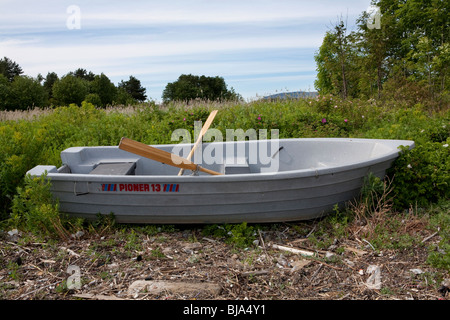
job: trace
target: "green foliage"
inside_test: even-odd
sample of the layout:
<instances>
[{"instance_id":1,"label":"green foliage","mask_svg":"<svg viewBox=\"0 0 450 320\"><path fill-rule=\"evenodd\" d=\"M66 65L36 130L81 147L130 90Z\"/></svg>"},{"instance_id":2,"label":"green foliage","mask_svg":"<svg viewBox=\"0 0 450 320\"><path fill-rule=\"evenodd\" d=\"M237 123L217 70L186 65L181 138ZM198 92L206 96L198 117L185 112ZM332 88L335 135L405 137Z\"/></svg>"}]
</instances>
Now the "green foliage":
<instances>
[{"instance_id":1,"label":"green foliage","mask_svg":"<svg viewBox=\"0 0 450 320\"><path fill-rule=\"evenodd\" d=\"M50 182L44 174L40 177L35 177L27 176L25 179L25 186L17 188L17 193L13 200L11 219L11 223L14 227L29 231L44 237L52 237L56 235L63 239L67 239L69 234L64 225L64 223L60 216L58 203L55 202L50 191Z\"/></svg>"},{"instance_id":2,"label":"green foliage","mask_svg":"<svg viewBox=\"0 0 450 320\"><path fill-rule=\"evenodd\" d=\"M405 232L404 227L399 216L392 216L387 215L383 220L377 221L377 224L373 226L373 231L369 234L367 236L371 245L377 250L392 249L397 249L409 250L417 246L423 245L421 242L422 239L416 234ZM404 218L407 220L408 216Z\"/></svg>"},{"instance_id":3,"label":"green foliage","mask_svg":"<svg viewBox=\"0 0 450 320\"><path fill-rule=\"evenodd\" d=\"M139 234L133 230L129 230L126 234L126 242L124 246L127 252L131 253L129 254L134 254L134 252L139 251L143 251L143 244Z\"/></svg>"},{"instance_id":4,"label":"green foliage","mask_svg":"<svg viewBox=\"0 0 450 320\"><path fill-rule=\"evenodd\" d=\"M114 102L115 104L120 105L131 105L136 104L137 101L133 98L133 96L126 91L127 90L122 87L119 87L117 90L116 99Z\"/></svg>"},{"instance_id":5,"label":"green foliage","mask_svg":"<svg viewBox=\"0 0 450 320\"><path fill-rule=\"evenodd\" d=\"M13 280L16 281L20 281L22 275L20 271L20 267L16 261L9 261L6 266L5 270L9 271L8 272L8 276Z\"/></svg>"},{"instance_id":6,"label":"green foliage","mask_svg":"<svg viewBox=\"0 0 450 320\"><path fill-rule=\"evenodd\" d=\"M254 226L248 226L246 222L239 224L209 225L205 226L202 231L203 235L208 236L220 237L225 238L225 242L234 246L238 248L243 248L251 246L256 238L256 230Z\"/></svg>"},{"instance_id":7,"label":"green foliage","mask_svg":"<svg viewBox=\"0 0 450 320\"><path fill-rule=\"evenodd\" d=\"M91 227L95 230L101 230L99 233L101 234L103 230L111 230L115 227L116 223L114 213L110 213L109 215L105 215L98 213L95 220L89 222L90 227Z\"/></svg>"},{"instance_id":8,"label":"green foliage","mask_svg":"<svg viewBox=\"0 0 450 320\"><path fill-rule=\"evenodd\" d=\"M47 102L47 93L38 80L25 76L16 76L10 86L10 90L7 101L8 101L8 107L11 111L15 109L24 110L34 107L43 107Z\"/></svg>"},{"instance_id":9,"label":"green foliage","mask_svg":"<svg viewBox=\"0 0 450 320\"><path fill-rule=\"evenodd\" d=\"M338 239L347 235L348 234L349 216L346 211L341 211L336 205L332 213L331 213L317 224L314 233L311 234L309 238L310 242L320 249L327 249L331 245Z\"/></svg>"},{"instance_id":10,"label":"green foliage","mask_svg":"<svg viewBox=\"0 0 450 320\"><path fill-rule=\"evenodd\" d=\"M160 248L156 248L156 249L151 250L151 257L155 259L158 259L165 258L165 254L162 252Z\"/></svg>"},{"instance_id":11,"label":"green foliage","mask_svg":"<svg viewBox=\"0 0 450 320\"><path fill-rule=\"evenodd\" d=\"M4 76L8 79L8 81L12 82L16 76L20 76L23 72L22 68L17 63L6 57L4 57L4 58L0 60L0 74Z\"/></svg>"},{"instance_id":12,"label":"green foliage","mask_svg":"<svg viewBox=\"0 0 450 320\"><path fill-rule=\"evenodd\" d=\"M128 100L129 98L127 97L132 97L130 98L134 101L142 102L145 101L147 97L145 93L146 89L142 87L141 83L139 80L132 76L130 76L128 81L121 81L121 83L119 83L118 88L123 90L121 95L120 98ZM119 103L128 104L128 101L122 102L122 101Z\"/></svg>"},{"instance_id":13,"label":"green foliage","mask_svg":"<svg viewBox=\"0 0 450 320\"><path fill-rule=\"evenodd\" d=\"M73 103L81 106L81 103L89 92L89 85L87 81L81 78L75 76L69 75L65 75L59 80L54 83L53 88L53 95L56 101L61 105L67 105Z\"/></svg>"},{"instance_id":14,"label":"green foliage","mask_svg":"<svg viewBox=\"0 0 450 320\"><path fill-rule=\"evenodd\" d=\"M0 74L0 111L3 110L7 109L8 105L8 101L9 97L8 97L10 89L8 79L2 74Z\"/></svg>"},{"instance_id":15,"label":"green foliage","mask_svg":"<svg viewBox=\"0 0 450 320\"><path fill-rule=\"evenodd\" d=\"M448 198L446 199L448 200L438 204L436 209L433 211L438 211L432 216L430 224L433 229L438 231L440 238L438 245L433 247L428 257L427 262L431 265L435 267L445 269L450 271L450 205Z\"/></svg>"},{"instance_id":16,"label":"green foliage","mask_svg":"<svg viewBox=\"0 0 450 320\"><path fill-rule=\"evenodd\" d=\"M95 77L95 74L92 72L91 71L87 72L87 70L82 68L79 68L72 72L69 72L67 75L71 76L88 81L89 82L93 81Z\"/></svg>"},{"instance_id":17,"label":"green foliage","mask_svg":"<svg viewBox=\"0 0 450 320\"><path fill-rule=\"evenodd\" d=\"M48 96L47 92L37 79L25 76L16 76L10 83L5 76L0 74L0 110L24 110L35 107L42 107L47 104Z\"/></svg>"},{"instance_id":18,"label":"green foliage","mask_svg":"<svg viewBox=\"0 0 450 320\"><path fill-rule=\"evenodd\" d=\"M147 98L145 94L146 89L142 87L140 81L131 75L128 81L121 81L116 87L105 74L96 75L81 68L66 74L60 80L56 72L49 72L45 78L40 74L36 79L26 76L22 76L23 71L18 64L6 57L0 60L0 110L26 110L31 108L73 104L80 105L84 101L99 107L104 107L116 104L128 105L138 102L143 102Z\"/></svg>"},{"instance_id":19,"label":"green foliage","mask_svg":"<svg viewBox=\"0 0 450 320\"><path fill-rule=\"evenodd\" d=\"M386 99L402 97L409 99L414 103L425 102L435 104L439 109L448 105L450 82L448 75L450 55L448 14L449 10L448 1L426 1L414 0L408 1L390 0L372 1L381 11L380 29L367 27L369 16L367 12L363 12L357 20L357 30L345 35L345 26L341 19L334 28L326 33L322 44L315 56L318 74L315 87L322 94L333 94L351 97L367 98L374 97Z\"/></svg>"},{"instance_id":20,"label":"green foliage","mask_svg":"<svg viewBox=\"0 0 450 320\"><path fill-rule=\"evenodd\" d=\"M372 174L374 173L369 173L369 175L365 177L363 185L361 189L361 200L365 205L368 211L372 212L377 209L378 201L382 196L385 191L385 184L383 180L378 177Z\"/></svg>"},{"instance_id":21,"label":"green foliage","mask_svg":"<svg viewBox=\"0 0 450 320\"><path fill-rule=\"evenodd\" d=\"M93 103L94 105L104 107L111 104L115 101L117 93L117 89L107 76L102 73L101 75L96 75L90 84L90 90L91 94L97 95L99 102ZM85 100L89 102L89 100Z\"/></svg>"},{"instance_id":22,"label":"green foliage","mask_svg":"<svg viewBox=\"0 0 450 320\"><path fill-rule=\"evenodd\" d=\"M174 101L184 101L188 102L196 99L213 101L218 100L222 101L225 100L235 100L239 98L232 88L229 91L223 78L218 76L214 77L188 75L182 74L177 81L167 84L163 93L162 97L165 102Z\"/></svg>"},{"instance_id":23,"label":"green foliage","mask_svg":"<svg viewBox=\"0 0 450 320\"><path fill-rule=\"evenodd\" d=\"M430 115L420 103L409 109L402 108L396 102L397 106L388 111L377 116L370 116L358 135L365 138L415 140L415 148L408 150L403 148L399 158L394 163L388 174L393 179L392 188L392 194L395 208L408 207L410 204L424 206L431 202L435 202L442 198L449 198L449 186L450 176L449 172L450 164L449 150L448 146L450 141L449 112Z\"/></svg>"},{"instance_id":24,"label":"green foliage","mask_svg":"<svg viewBox=\"0 0 450 320\"><path fill-rule=\"evenodd\" d=\"M450 152L448 146L450 142L450 138L448 138L445 144L441 142L428 142L418 145L412 150L403 149L403 153L397 160L394 165L390 170L390 174L394 176L395 182L393 186L394 203L398 209L410 205L425 206L441 199L450 198L450 174L449 170L450 166Z\"/></svg>"},{"instance_id":25,"label":"green foliage","mask_svg":"<svg viewBox=\"0 0 450 320\"><path fill-rule=\"evenodd\" d=\"M361 75L358 71L359 66L355 63L359 60L357 54L352 46L353 34L347 35L347 30L341 16L341 18L332 30L326 32L323 42L318 51L314 57L317 64L317 78L314 85L321 95L332 94L345 98L350 97L356 97L358 89L355 84Z\"/></svg>"},{"instance_id":26,"label":"green foliage","mask_svg":"<svg viewBox=\"0 0 450 320\"><path fill-rule=\"evenodd\" d=\"M85 96L87 97L84 98L84 102L87 103L94 105L99 107L103 105L100 96L96 93L91 93Z\"/></svg>"},{"instance_id":27,"label":"green foliage","mask_svg":"<svg viewBox=\"0 0 450 320\"><path fill-rule=\"evenodd\" d=\"M47 92L49 99L50 104L52 104L53 100L53 86L55 82L59 80L59 79L58 75L54 72L48 72L48 73L44 80L43 86Z\"/></svg>"},{"instance_id":28,"label":"green foliage","mask_svg":"<svg viewBox=\"0 0 450 320\"><path fill-rule=\"evenodd\" d=\"M314 84L316 89L318 89L321 95L331 94L335 89L333 85L332 77L335 76L335 69L338 65L335 57L333 45L335 40L334 34L330 31L326 32L326 33L318 52L314 56L317 66L317 78Z\"/></svg>"}]
</instances>

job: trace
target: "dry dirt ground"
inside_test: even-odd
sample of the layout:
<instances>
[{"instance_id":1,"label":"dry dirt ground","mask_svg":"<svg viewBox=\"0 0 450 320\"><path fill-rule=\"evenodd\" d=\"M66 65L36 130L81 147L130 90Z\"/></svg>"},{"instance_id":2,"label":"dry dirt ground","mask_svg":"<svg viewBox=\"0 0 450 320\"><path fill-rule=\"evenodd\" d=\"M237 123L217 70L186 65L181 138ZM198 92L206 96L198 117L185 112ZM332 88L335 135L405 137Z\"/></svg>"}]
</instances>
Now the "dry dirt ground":
<instances>
[{"instance_id":1,"label":"dry dirt ground","mask_svg":"<svg viewBox=\"0 0 450 320\"><path fill-rule=\"evenodd\" d=\"M0 244L0 300L7 300L185 300L397 300L448 300L450 295L440 281L450 278L448 273L434 269L427 262L427 244L411 250L377 252L367 243L356 238L337 241L325 250L316 250L307 237L301 237L288 225L283 225L275 231L259 231L253 246L239 249L220 238L204 236L199 228L187 228L153 234L138 233L128 230L127 242L123 233L111 230L107 232L84 232L67 241L39 241L34 237L21 234L11 236L3 232ZM437 242L439 237L424 233L423 237L428 245Z\"/></svg>"}]
</instances>

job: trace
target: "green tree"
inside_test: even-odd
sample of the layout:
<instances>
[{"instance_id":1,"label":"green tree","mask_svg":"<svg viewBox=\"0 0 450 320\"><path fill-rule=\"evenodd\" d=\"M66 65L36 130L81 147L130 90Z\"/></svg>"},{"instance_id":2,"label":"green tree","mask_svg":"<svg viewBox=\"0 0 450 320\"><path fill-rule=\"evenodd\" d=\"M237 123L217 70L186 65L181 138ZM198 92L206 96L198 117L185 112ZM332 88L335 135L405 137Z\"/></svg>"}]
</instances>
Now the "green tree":
<instances>
[{"instance_id":1,"label":"green tree","mask_svg":"<svg viewBox=\"0 0 450 320\"><path fill-rule=\"evenodd\" d=\"M363 12L357 21L358 30L347 35L345 26L341 21L331 30L326 33L322 44L315 56L317 67L316 89L323 94L339 94L343 97L397 97L406 98L412 102L434 101L444 105L449 99L449 82L448 77L450 25L448 21L450 2L438 0L378 0L371 3L380 8L381 14L380 28L369 28L367 24L369 16L367 12Z\"/></svg>"},{"instance_id":2,"label":"green tree","mask_svg":"<svg viewBox=\"0 0 450 320\"><path fill-rule=\"evenodd\" d=\"M394 0L381 0L379 3L383 16L382 24L390 31L384 36L389 39L387 55L391 66L391 76L417 83L420 86L426 85L431 96L435 96L435 92L442 93L448 89L445 79L448 71L448 64L439 62L447 60L445 47L449 44L450 28L448 21L450 13L449 2L437 0L410 0L406 1Z\"/></svg>"},{"instance_id":3,"label":"green tree","mask_svg":"<svg viewBox=\"0 0 450 320\"><path fill-rule=\"evenodd\" d=\"M331 32L327 31L318 52L314 56L317 66L317 77L314 83L316 90L322 95L332 94L336 93L334 84L338 81L335 80L338 74L338 64L334 46L335 39L335 35Z\"/></svg>"},{"instance_id":4,"label":"green tree","mask_svg":"<svg viewBox=\"0 0 450 320\"><path fill-rule=\"evenodd\" d=\"M129 93L122 87L118 87L116 97L114 101L115 104L124 105L129 105L133 104L137 102L130 93Z\"/></svg>"},{"instance_id":5,"label":"green tree","mask_svg":"<svg viewBox=\"0 0 450 320\"><path fill-rule=\"evenodd\" d=\"M10 84L7 78L2 74L0 74L0 110L4 110L7 109L9 97L10 89Z\"/></svg>"},{"instance_id":6,"label":"green tree","mask_svg":"<svg viewBox=\"0 0 450 320\"><path fill-rule=\"evenodd\" d=\"M346 99L348 95L348 72L347 61L348 43L346 33L346 28L344 23L341 18L340 23L335 26L336 44L337 54L341 72L341 94L344 99Z\"/></svg>"},{"instance_id":7,"label":"green tree","mask_svg":"<svg viewBox=\"0 0 450 320\"><path fill-rule=\"evenodd\" d=\"M100 99L100 106L104 107L111 104L116 98L117 93L117 89L107 76L102 73L101 75L96 75L90 84L90 90L91 94L97 94Z\"/></svg>"},{"instance_id":8,"label":"green tree","mask_svg":"<svg viewBox=\"0 0 450 320\"><path fill-rule=\"evenodd\" d=\"M87 70L82 68L79 68L73 72L69 72L68 74L84 80L89 81L93 81L95 77L95 74L90 71L88 73Z\"/></svg>"},{"instance_id":9,"label":"green tree","mask_svg":"<svg viewBox=\"0 0 450 320\"><path fill-rule=\"evenodd\" d=\"M127 93L135 100L141 102L145 101L147 98L146 94L146 90L141 84L140 80L139 80L133 76L129 76L129 80L125 81L122 80L118 85L118 88L123 90ZM124 95L122 90L121 93L121 97L125 96Z\"/></svg>"},{"instance_id":10,"label":"green tree","mask_svg":"<svg viewBox=\"0 0 450 320\"><path fill-rule=\"evenodd\" d=\"M59 80L58 75L54 72L48 72L46 77L45 77L43 85L45 89L47 92L50 102L52 102L53 96L53 86L55 82Z\"/></svg>"},{"instance_id":11,"label":"green tree","mask_svg":"<svg viewBox=\"0 0 450 320\"><path fill-rule=\"evenodd\" d=\"M225 100L240 99L240 95L236 94L233 88L228 91L225 81L222 77L213 77L189 75L184 75L184 74L179 77L177 81L167 84L162 97L165 102L172 101L188 101L196 99L209 100Z\"/></svg>"},{"instance_id":12,"label":"green tree","mask_svg":"<svg viewBox=\"0 0 450 320\"><path fill-rule=\"evenodd\" d=\"M350 96L355 97L358 91L358 80L354 77L359 75L355 70L355 62L357 59L357 54L354 49L354 42L353 35L347 35L345 24L341 18L333 29L326 32L323 42L318 51L314 57L317 64L317 78L314 85L320 94L330 94L339 95L344 99Z\"/></svg>"},{"instance_id":13,"label":"green tree","mask_svg":"<svg viewBox=\"0 0 450 320\"><path fill-rule=\"evenodd\" d=\"M450 76L449 78L450 70L450 43L446 42L437 48L437 54L433 58L432 63L432 67L435 71L438 76L438 81L435 81L440 88L440 92L444 94L449 92L450 86Z\"/></svg>"},{"instance_id":14,"label":"green tree","mask_svg":"<svg viewBox=\"0 0 450 320\"><path fill-rule=\"evenodd\" d=\"M4 57L4 58L0 60L0 74L2 74L11 82L13 81L15 77L20 75L24 73L22 69L17 63L6 57Z\"/></svg>"},{"instance_id":15,"label":"green tree","mask_svg":"<svg viewBox=\"0 0 450 320\"><path fill-rule=\"evenodd\" d=\"M198 76L186 75L181 75L177 81L167 84L163 93L162 97L165 102L170 101L187 101L202 97L201 96L201 91L197 80Z\"/></svg>"},{"instance_id":16,"label":"green tree","mask_svg":"<svg viewBox=\"0 0 450 320\"><path fill-rule=\"evenodd\" d=\"M55 100L60 104L64 105L68 105L72 103L80 105L85 98L89 91L89 85L88 81L70 74L67 74L53 84L53 95Z\"/></svg>"},{"instance_id":17,"label":"green tree","mask_svg":"<svg viewBox=\"0 0 450 320\"><path fill-rule=\"evenodd\" d=\"M370 29L367 24L369 16L365 11L357 21L358 29L354 34L355 44L361 54L357 63L360 71L360 79L359 86L360 94L366 97L374 96L375 90L378 97L380 99L384 81L386 80L388 70L388 55L387 53L389 37L389 27L388 18L385 16L381 16L380 29L374 28Z\"/></svg>"},{"instance_id":18,"label":"green tree","mask_svg":"<svg viewBox=\"0 0 450 320\"><path fill-rule=\"evenodd\" d=\"M34 107L42 107L46 105L47 101L47 93L43 86L40 83L38 79L34 79L30 77L26 76L16 76L13 81L10 85L10 89L7 101L8 105L7 108L11 110L17 109L24 110Z\"/></svg>"}]
</instances>

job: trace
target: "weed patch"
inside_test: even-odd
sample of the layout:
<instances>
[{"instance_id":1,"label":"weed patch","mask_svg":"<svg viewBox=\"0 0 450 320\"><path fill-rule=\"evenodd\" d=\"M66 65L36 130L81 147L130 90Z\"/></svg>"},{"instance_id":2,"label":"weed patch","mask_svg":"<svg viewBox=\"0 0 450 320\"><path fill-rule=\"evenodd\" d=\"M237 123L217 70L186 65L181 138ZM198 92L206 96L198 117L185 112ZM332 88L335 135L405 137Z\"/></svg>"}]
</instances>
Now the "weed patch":
<instances>
[{"instance_id":1,"label":"weed patch","mask_svg":"<svg viewBox=\"0 0 450 320\"><path fill-rule=\"evenodd\" d=\"M449 200L445 202L441 203L433 210L434 212L430 220L430 227L433 231L436 230L437 234L440 238L439 242L431 247L427 262L431 265L435 267L444 269L450 271L450 204Z\"/></svg>"},{"instance_id":2,"label":"weed patch","mask_svg":"<svg viewBox=\"0 0 450 320\"><path fill-rule=\"evenodd\" d=\"M17 194L13 200L12 212L10 222L14 227L23 229L45 237L51 237L56 236L62 239L68 239L70 235L66 225L67 223L60 215L58 203L54 200L50 191L50 182L44 174L40 177L35 177L27 176L25 179L25 187L18 187Z\"/></svg>"},{"instance_id":3,"label":"weed patch","mask_svg":"<svg viewBox=\"0 0 450 320\"><path fill-rule=\"evenodd\" d=\"M212 236L222 238L224 238L226 243L230 244L238 248L244 248L252 245L254 240L256 239L257 234L256 230L254 226L250 226L245 222L239 224L209 225L204 227L202 231L204 236Z\"/></svg>"}]
</instances>

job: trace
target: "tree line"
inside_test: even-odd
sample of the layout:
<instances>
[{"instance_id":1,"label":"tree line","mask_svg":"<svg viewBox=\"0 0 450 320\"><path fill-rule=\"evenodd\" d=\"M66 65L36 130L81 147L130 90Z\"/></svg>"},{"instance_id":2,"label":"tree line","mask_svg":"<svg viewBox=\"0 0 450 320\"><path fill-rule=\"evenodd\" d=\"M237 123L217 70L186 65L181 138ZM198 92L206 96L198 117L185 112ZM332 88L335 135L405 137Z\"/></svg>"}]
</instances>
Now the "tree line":
<instances>
[{"instance_id":1,"label":"tree line","mask_svg":"<svg viewBox=\"0 0 450 320\"><path fill-rule=\"evenodd\" d=\"M119 82L117 86L104 74L97 75L84 69L80 68L59 78L55 72L49 72L44 78L41 74L34 78L23 75L23 71L19 64L4 56L0 61L0 110L24 110L29 108L55 106L74 104L80 105L84 101L91 103L96 106L101 107L112 105L129 105L143 102L147 99L146 90L137 78L130 76L128 80ZM219 100L242 99L240 95L235 92L233 88L228 89L224 79L220 77L197 76L189 74L180 76L176 81L167 84L162 97L164 102L179 100L187 102L194 99L209 100Z\"/></svg>"},{"instance_id":2,"label":"tree line","mask_svg":"<svg viewBox=\"0 0 450 320\"><path fill-rule=\"evenodd\" d=\"M102 107L115 104L131 104L147 100L146 89L142 87L140 80L131 75L127 81L121 81L117 86L104 74L97 75L84 69L80 68L59 78L55 72L49 72L44 78L41 74L34 78L24 75L21 67L14 61L4 56L0 61L0 110L23 110L34 107L46 107L54 105L68 105L72 103L80 105L82 101L90 102L97 106Z\"/></svg>"},{"instance_id":3,"label":"tree line","mask_svg":"<svg viewBox=\"0 0 450 320\"><path fill-rule=\"evenodd\" d=\"M378 28L373 26L373 16L364 11L357 20L357 30L349 33L342 17L337 22L333 28L326 32L323 42L315 56L318 71L315 86L320 94L328 94L339 95L343 98L399 98L434 101L443 104L448 104L450 79L449 75L450 55L450 47L449 2L440 0L379 0L371 3L379 8L381 15Z\"/></svg>"}]
</instances>

